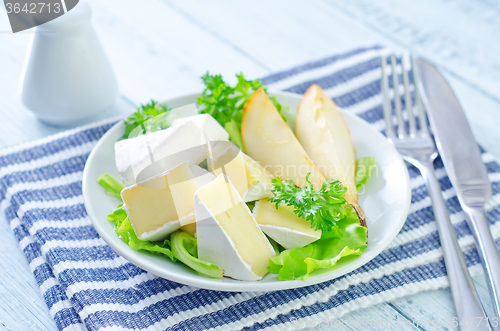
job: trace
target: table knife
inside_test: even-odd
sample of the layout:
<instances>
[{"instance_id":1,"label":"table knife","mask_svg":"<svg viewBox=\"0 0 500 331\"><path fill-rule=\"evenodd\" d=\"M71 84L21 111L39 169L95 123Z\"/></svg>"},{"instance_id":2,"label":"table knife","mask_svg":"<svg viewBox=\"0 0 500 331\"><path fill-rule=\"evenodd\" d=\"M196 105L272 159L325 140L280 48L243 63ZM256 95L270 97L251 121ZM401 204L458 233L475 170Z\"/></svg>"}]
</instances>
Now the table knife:
<instances>
[{"instance_id":1,"label":"table knife","mask_svg":"<svg viewBox=\"0 0 500 331\"><path fill-rule=\"evenodd\" d=\"M484 209L485 204L492 194L492 190L485 165L481 157L481 153L461 107L454 93L448 83L435 67L423 59L415 59L414 68L416 68L420 79L418 89L428 116L437 147L447 173L456 192L461 205L466 214L466 219L475 240L484 270L496 317L500 319L500 259L498 250L490 232Z\"/></svg>"}]
</instances>

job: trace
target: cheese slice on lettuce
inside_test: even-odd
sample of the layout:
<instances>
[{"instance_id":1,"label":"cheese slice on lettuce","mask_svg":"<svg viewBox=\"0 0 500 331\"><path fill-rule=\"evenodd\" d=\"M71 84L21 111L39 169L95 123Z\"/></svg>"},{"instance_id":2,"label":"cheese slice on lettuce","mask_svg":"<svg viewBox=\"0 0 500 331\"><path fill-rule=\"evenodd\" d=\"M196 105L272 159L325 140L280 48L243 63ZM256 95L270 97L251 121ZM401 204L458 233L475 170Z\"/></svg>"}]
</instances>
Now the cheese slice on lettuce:
<instances>
[{"instance_id":1,"label":"cheese slice on lettuce","mask_svg":"<svg viewBox=\"0 0 500 331\"><path fill-rule=\"evenodd\" d=\"M256 202L253 213L260 228L263 232L286 249L290 249L302 247L321 238L321 231L311 228L311 223L302 218L298 217L294 212L292 207L284 205L276 209L276 205L266 200L265 198Z\"/></svg>"},{"instance_id":2,"label":"cheese slice on lettuce","mask_svg":"<svg viewBox=\"0 0 500 331\"><path fill-rule=\"evenodd\" d=\"M306 280L313 271L320 269L330 269L336 266L338 261L347 256L357 256L362 254L367 246L367 229L360 224L357 214L353 210L348 216L338 222L336 230L328 233L323 233L323 238L316 241L303 247L285 250L275 257L270 259L268 270L274 274L278 274L280 280L293 280L295 279Z\"/></svg>"},{"instance_id":3,"label":"cheese slice on lettuce","mask_svg":"<svg viewBox=\"0 0 500 331\"><path fill-rule=\"evenodd\" d=\"M253 281L260 280L268 272L267 267L269 263L269 259L275 257L275 251L266 237L261 231L249 209L228 177L222 174L213 181L198 190L195 195L195 206L197 234L198 258L216 265L224 271L224 275L235 279Z\"/></svg>"},{"instance_id":4,"label":"cheese slice on lettuce","mask_svg":"<svg viewBox=\"0 0 500 331\"><path fill-rule=\"evenodd\" d=\"M185 162L174 168L169 170L164 173L125 188L121 192L121 196L124 203L124 207L133 226L138 239L145 240L155 241L163 239L171 233L179 228L195 221L194 212L194 194L202 185L214 179L213 175L207 172L204 176L195 177L189 163Z\"/></svg>"}]
</instances>

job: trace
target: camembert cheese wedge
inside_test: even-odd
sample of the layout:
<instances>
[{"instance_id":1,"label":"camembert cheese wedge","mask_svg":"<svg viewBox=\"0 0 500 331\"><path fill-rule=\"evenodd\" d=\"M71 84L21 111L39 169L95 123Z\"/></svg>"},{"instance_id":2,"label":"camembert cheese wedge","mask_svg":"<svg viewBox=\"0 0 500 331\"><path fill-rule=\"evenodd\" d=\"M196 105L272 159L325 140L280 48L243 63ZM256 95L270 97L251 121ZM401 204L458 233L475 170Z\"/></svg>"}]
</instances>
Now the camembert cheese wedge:
<instances>
[{"instance_id":1,"label":"camembert cheese wedge","mask_svg":"<svg viewBox=\"0 0 500 331\"><path fill-rule=\"evenodd\" d=\"M189 121L184 124L168 128L167 129L132 138L119 141L115 143L115 157L117 169L125 186L130 186L134 184L160 174L186 161L191 165L198 164L207 158L208 152L208 146L204 131L197 126L194 122Z\"/></svg>"},{"instance_id":2,"label":"camembert cheese wedge","mask_svg":"<svg viewBox=\"0 0 500 331\"><path fill-rule=\"evenodd\" d=\"M302 247L317 240L321 237L321 230L316 230L312 228L310 223L304 219L297 216L293 211L293 207L287 206L280 206L277 210L275 204L263 199L256 202L253 212L255 218L260 228L264 233L277 242L286 249L290 249Z\"/></svg>"},{"instance_id":3,"label":"camembert cheese wedge","mask_svg":"<svg viewBox=\"0 0 500 331\"><path fill-rule=\"evenodd\" d=\"M210 172L203 173L203 170L197 166L192 166L199 175L195 176L187 161L176 167L156 176L123 189L121 193L125 209L138 238L142 240L155 241L164 239L172 232L178 229L182 226L187 226L195 221L194 212L194 194L199 188L215 178Z\"/></svg>"},{"instance_id":4,"label":"camembert cheese wedge","mask_svg":"<svg viewBox=\"0 0 500 331\"><path fill-rule=\"evenodd\" d=\"M267 267L269 263L269 259L275 256L275 251L266 237L259 228L251 212L228 177L222 174L214 180L198 190L194 195L198 248L198 258L215 264L224 271L224 275L235 279L253 281L260 280L268 272Z\"/></svg>"},{"instance_id":5,"label":"camembert cheese wedge","mask_svg":"<svg viewBox=\"0 0 500 331\"><path fill-rule=\"evenodd\" d=\"M181 125L189 121L193 122L195 124L204 131L209 141L227 141L229 138L229 133L209 114L200 114L176 119L172 122L172 126L176 126Z\"/></svg>"}]
</instances>

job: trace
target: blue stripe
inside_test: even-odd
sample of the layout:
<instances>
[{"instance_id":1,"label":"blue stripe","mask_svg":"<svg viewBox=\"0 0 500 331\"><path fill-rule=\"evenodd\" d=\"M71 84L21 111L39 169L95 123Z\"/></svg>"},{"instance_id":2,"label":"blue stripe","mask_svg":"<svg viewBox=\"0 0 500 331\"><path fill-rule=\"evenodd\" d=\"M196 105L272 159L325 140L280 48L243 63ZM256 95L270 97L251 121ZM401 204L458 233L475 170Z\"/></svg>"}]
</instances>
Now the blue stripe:
<instances>
[{"instance_id":1,"label":"blue stripe","mask_svg":"<svg viewBox=\"0 0 500 331\"><path fill-rule=\"evenodd\" d=\"M29 202L38 201L47 201L60 200L75 197L81 196L82 190L82 185L81 181L50 188L37 190L21 191L13 195L10 202L13 210L17 213L20 206Z\"/></svg>"},{"instance_id":2,"label":"blue stripe","mask_svg":"<svg viewBox=\"0 0 500 331\"><path fill-rule=\"evenodd\" d=\"M116 123L111 123L81 131L69 136L60 138L51 142L2 156L0 156L0 167L5 167L9 165L23 163L36 160L77 146L83 145L83 144L96 141L101 138L103 134L111 128Z\"/></svg>"},{"instance_id":3,"label":"blue stripe","mask_svg":"<svg viewBox=\"0 0 500 331\"><path fill-rule=\"evenodd\" d=\"M311 85L315 84L319 86L323 89L328 89L339 85L364 74L369 71L380 68L380 60L377 56L371 59L353 66L342 69L330 75L319 78L315 78L314 80L306 81L291 87L287 88L285 91L301 94L303 94Z\"/></svg>"},{"instance_id":4,"label":"blue stripe","mask_svg":"<svg viewBox=\"0 0 500 331\"><path fill-rule=\"evenodd\" d=\"M122 281L127 280L141 274L146 273L145 271L129 263L127 263L119 267L113 268L97 268L93 269L79 268L66 269L58 274L58 278L61 284L65 284L65 287L80 282L94 282L117 281Z\"/></svg>"},{"instance_id":5,"label":"blue stripe","mask_svg":"<svg viewBox=\"0 0 500 331\"><path fill-rule=\"evenodd\" d=\"M56 313L54 318L56 322L56 325L59 330L61 330L69 326L74 324L78 324L82 323L79 316L78 315L73 308L65 308L63 309L62 309Z\"/></svg>"},{"instance_id":6,"label":"blue stripe","mask_svg":"<svg viewBox=\"0 0 500 331\"><path fill-rule=\"evenodd\" d=\"M0 185L0 197L4 200L7 189L15 184L19 183L34 182L56 178L83 170L86 161L90 153L85 153L85 154L73 157L39 168L8 174L1 178Z\"/></svg>"},{"instance_id":7,"label":"blue stripe","mask_svg":"<svg viewBox=\"0 0 500 331\"><path fill-rule=\"evenodd\" d=\"M375 95L380 94L380 80L376 80L366 85L362 86L343 95L334 98L335 103L340 107L349 107L366 100L370 98Z\"/></svg>"},{"instance_id":8,"label":"blue stripe","mask_svg":"<svg viewBox=\"0 0 500 331\"><path fill-rule=\"evenodd\" d=\"M296 67L292 69L283 71L264 77L260 79L264 85L273 83L287 78L298 74L304 72L326 66L334 62L351 57L355 55L363 53L367 51L377 49L381 49L379 45L366 48L362 48L356 49L352 51L338 55L336 55L316 61L308 63L304 65Z\"/></svg>"},{"instance_id":9,"label":"blue stripe","mask_svg":"<svg viewBox=\"0 0 500 331\"><path fill-rule=\"evenodd\" d=\"M67 300L67 296L66 295L59 284L58 284L54 286L53 286L46 290L46 291L43 295L49 309L51 309L53 305L65 300Z\"/></svg>"},{"instance_id":10,"label":"blue stripe","mask_svg":"<svg viewBox=\"0 0 500 331\"><path fill-rule=\"evenodd\" d=\"M54 265L60 262L65 262L92 261L100 261L113 260L120 256L112 249L106 245L102 246L93 246L72 248L70 247L55 247L50 249L46 254L46 258L50 265Z\"/></svg>"},{"instance_id":11,"label":"blue stripe","mask_svg":"<svg viewBox=\"0 0 500 331\"><path fill-rule=\"evenodd\" d=\"M74 205L57 208L34 208L27 211L23 214L22 221L27 224L31 224L39 220L63 221L68 220L72 220L80 218L87 217L87 214L83 203Z\"/></svg>"},{"instance_id":12,"label":"blue stripe","mask_svg":"<svg viewBox=\"0 0 500 331\"><path fill-rule=\"evenodd\" d=\"M39 285L43 284L46 280L50 279L55 278L52 270L48 263L45 263L41 264L35 269L33 273L37 282Z\"/></svg>"},{"instance_id":13,"label":"blue stripe","mask_svg":"<svg viewBox=\"0 0 500 331\"><path fill-rule=\"evenodd\" d=\"M28 261L28 263L30 263L35 259L41 256L40 246L39 244L35 242L36 243L31 243L24 248L23 252L25 255Z\"/></svg>"},{"instance_id":14,"label":"blue stripe","mask_svg":"<svg viewBox=\"0 0 500 331\"><path fill-rule=\"evenodd\" d=\"M124 299L130 304L136 303L143 299L166 291L178 289L185 286L162 278L157 277L153 279L142 282L129 289L114 289L104 290L88 289L77 292L72 299L75 301L75 307L76 311L81 311L84 307L83 303L87 304L104 303L122 303Z\"/></svg>"},{"instance_id":15,"label":"blue stripe","mask_svg":"<svg viewBox=\"0 0 500 331\"><path fill-rule=\"evenodd\" d=\"M34 234L34 238L43 246L47 241L56 240L67 240L72 241L81 240L96 239L100 237L92 225L86 225L86 226L71 228L55 228L51 227L40 229Z\"/></svg>"},{"instance_id":16,"label":"blue stripe","mask_svg":"<svg viewBox=\"0 0 500 331\"><path fill-rule=\"evenodd\" d=\"M13 220L18 217L17 216L15 212L13 211L11 206L9 205L5 208L4 213L4 214L6 218L9 223L10 224L12 220Z\"/></svg>"}]
</instances>

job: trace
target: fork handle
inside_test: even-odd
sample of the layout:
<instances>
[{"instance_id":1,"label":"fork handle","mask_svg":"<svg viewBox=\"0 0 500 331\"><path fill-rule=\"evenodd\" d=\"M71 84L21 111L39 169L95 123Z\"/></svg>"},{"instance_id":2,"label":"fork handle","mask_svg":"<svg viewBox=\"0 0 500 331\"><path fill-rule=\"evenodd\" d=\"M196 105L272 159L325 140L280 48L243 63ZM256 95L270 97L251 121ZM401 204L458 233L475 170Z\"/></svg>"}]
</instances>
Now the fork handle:
<instances>
[{"instance_id":1,"label":"fork handle","mask_svg":"<svg viewBox=\"0 0 500 331\"><path fill-rule=\"evenodd\" d=\"M458 244L455 232L450 220L448 210L442 195L441 189L438 181L435 175L432 163L428 162L427 164L420 164L419 168L423 176L430 196L435 217L441 244L443 251L444 259L456 310L459 324L461 331L469 330L492 330L478 296ZM466 323L459 323L464 320ZM482 321L478 322L482 317Z\"/></svg>"},{"instance_id":2,"label":"fork handle","mask_svg":"<svg viewBox=\"0 0 500 331\"><path fill-rule=\"evenodd\" d=\"M500 259L498 250L489 230L488 222L484 211L484 207L481 203L480 205L470 206L463 206L464 211L467 213L468 217L466 218L475 239L479 254L485 273L485 275L497 318L500 318Z\"/></svg>"}]
</instances>

